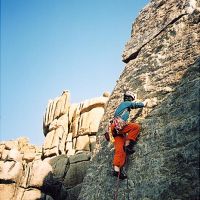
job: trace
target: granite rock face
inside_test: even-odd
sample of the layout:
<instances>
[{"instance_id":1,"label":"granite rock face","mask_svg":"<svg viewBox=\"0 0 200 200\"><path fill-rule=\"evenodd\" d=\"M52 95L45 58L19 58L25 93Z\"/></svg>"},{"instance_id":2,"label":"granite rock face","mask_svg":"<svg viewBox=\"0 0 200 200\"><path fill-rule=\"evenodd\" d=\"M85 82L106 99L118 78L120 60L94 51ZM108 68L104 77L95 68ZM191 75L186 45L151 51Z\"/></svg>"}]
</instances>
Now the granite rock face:
<instances>
[{"instance_id":1,"label":"granite rock face","mask_svg":"<svg viewBox=\"0 0 200 200\"><path fill-rule=\"evenodd\" d=\"M0 142L0 200L34 200L38 199L47 200L105 200L114 199L114 194L118 193L118 199L141 199L145 200L170 199L199 199L199 125L200 47L200 3L196 0L184 0L180 1L170 0L152 0L141 12L133 24L130 40L126 44L122 57L126 65L111 95L106 92L100 97L75 104L70 104L70 93L65 91L58 97L53 100L49 100L43 120L43 127L45 138L43 146L39 148L29 144L27 138L20 138L14 141ZM147 107L131 111L131 119L142 126L135 153L129 157L124 168L128 176L128 181L119 181L119 189L116 193L116 178L111 173L114 149L112 144L105 141L103 134L118 104L122 101L122 97L125 90L131 90L136 93L137 101L147 100Z\"/></svg>"},{"instance_id":2,"label":"granite rock face","mask_svg":"<svg viewBox=\"0 0 200 200\"><path fill-rule=\"evenodd\" d=\"M131 119L140 124L142 128L138 140L135 153L129 157L125 167L128 177L128 181L120 181L118 195L118 199L149 199L153 200L162 199L199 199L199 126L199 114L200 58L200 5L199 1L193 0L185 0L181 1L169 0L152 0L140 13L140 14L133 24L131 38L126 45L123 54L123 61L127 63L111 95L103 117L97 137L97 150L90 165L83 183L82 189L78 199L81 200L94 200L98 199L105 200L113 199L116 192L116 178L111 175L113 152L114 154L113 145L106 142L103 135L107 126L109 119L111 119L117 106L122 100L124 90L131 90L136 93L137 101L142 101L147 100L147 107L140 109L131 111Z\"/></svg>"},{"instance_id":3,"label":"granite rock face","mask_svg":"<svg viewBox=\"0 0 200 200\"><path fill-rule=\"evenodd\" d=\"M70 104L70 94L68 91L64 91L61 96L49 101L44 117L43 125L44 135L46 136L43 147L43 158L61 155L62 154L66 154L69 156L79 152L86 151L91 152L94 150L96 139L96 134L98 130L100 121L104 113L105 107L107 102L109 98L109 94L105 93L102 97L99 97L83 101L83 102L75 104Z\"/></svg>"},{"instance_id":4,"label":"granite rock face","mask_svg":"<svg viewBox=\"0 0 200 200\"><path fill-rule=\"evenodd\" d=\"M36 199L42 195L42 192L38 188L42 186L42 178L46 176L46 171L48 174L48 168L45 166L42 168L46 170L39 170L38 172L37 163L41 164L42 149L30 144L29 143L27 138L18 138L17 140L13 141L1 142L0 145L0 194L1 192L0 199L10 200L13 199ZM32 196L28 198L27 194ZM33 169L32 167L33 163L34 165Z\"/></svg>"},{"instance_id":5,"label":"granite rock face","mask_svg":"<svg viewBox=\"0 0 200 200\"><path fill-rule=\"evenodd\" d=\"M60 200L64 199L73 200L77 199L81 189L83 179L90 162L91 156L95 148L96 142L96 135L100 121L104 113L106 104L109 98L109 94L107 92L101 97L90 99L78 104L70 104L70 92L64 91L61 96L49 101L44 117L43 123L44 133L46 137L42 148L35 147L34 145L29 144L28 139L24 138L20 138L14 141L0 142L0 200L34 200L38 199L47 200Z\"/></svg>"}]
</instances>

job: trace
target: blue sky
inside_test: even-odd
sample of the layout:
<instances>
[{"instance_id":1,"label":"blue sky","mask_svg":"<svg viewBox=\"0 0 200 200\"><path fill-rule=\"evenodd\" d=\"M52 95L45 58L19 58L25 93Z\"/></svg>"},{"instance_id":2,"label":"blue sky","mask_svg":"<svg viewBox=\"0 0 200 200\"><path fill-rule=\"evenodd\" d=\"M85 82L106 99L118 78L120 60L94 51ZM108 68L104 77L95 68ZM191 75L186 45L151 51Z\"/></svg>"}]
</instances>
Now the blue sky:
<instances>
[{"instance_id":1,"label":"blue sky","mask_svg":"<svg viewBox=\"0 0 200 200\"><path fill-rule=\"evenodd\" d=\"M102 95L104 91L112 92L118 78L123 70L125 65L122 61L122 54L125 44L130 38L132 24L134 20L138 15L140 10L150 1L146 0L51 0L1 0L1 119L0 140L6 140L15 139L21 136L27 136L32 144L42 145L44 138L42 128L42 119L49 99L53 99L61 94L63 90L69 90L71 94L71 103L80 102L84 100Z\"/></svg>"}]
</instances>

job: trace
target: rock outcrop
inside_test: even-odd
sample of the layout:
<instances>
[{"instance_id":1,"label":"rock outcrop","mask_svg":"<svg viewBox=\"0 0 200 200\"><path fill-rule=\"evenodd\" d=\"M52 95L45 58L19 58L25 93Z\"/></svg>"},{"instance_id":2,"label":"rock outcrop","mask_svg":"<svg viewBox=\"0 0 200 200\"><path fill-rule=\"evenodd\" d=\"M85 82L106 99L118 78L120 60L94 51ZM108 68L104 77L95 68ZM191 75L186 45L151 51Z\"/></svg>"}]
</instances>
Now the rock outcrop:
<instances>
[{"instance_id":1,"label":"rock outcrop","mask_svg":"<svg viewBox=\"0 0 200 200\"><path fill-rule=\"evenodd\" d=\"M26 138L20 138L14 141L0 142L0 200L34 200L38 199L47 200L109 200L114 198L114 194L118 194L118 199L143 199L147 200L168 199L199 199L200 188L199 183L199 125L200 47L200 3L196 0L152 0L142 11L132 26L131 38L126 45L122 57L126 65L110 97L108 93L104 93L103 97L99 97L75 104L70 104L70 95L68 91L64 91L61 96L49 101L44 115L43 126L45 138L44 145L40 148L31 145ZM128 176L128 181L120 181L118 191L116 191L116 178L112 176L111 172L114 149L112 144L105 141L103 134L117 106L122 100L124 90L131 90L135 92L138 101L148 100L147 107L131 111L131 119L141 124L142 129L136 147L136 152L128 158L125 168Z\"/></svg>"},{"instance_id":2,"label":"rock outcrop","mask_svg":"<svg viewBox=\"0 0 200 200\"><path fill-rule=\"evenodd\" d=\"M41 199L48 200L65 199L72 200L77 199L81 188L83 179L90 162L91 156L95 148L96 140L96 133L97 133L100 121L104 113L105 107L109 97L109 93L106 93L101 97L90 99L78 104L70 104L70 92L64 91L61 96L49 101L44 117L43 124L45 139L43 147L39 148L29 144L28 139L24 138L20 138L14 141L0 142L0 200L32 200Z\"/></svg>"},{"instance_id":3,"label":"rock outcrop","mask_svg":"<svg viewBox=\"0 0 200 200\"><path fill-rule=\"evenodd\" d=\"M42 180L46 175L46 171L48 174L48 169L45 165L42 171L38 172L40 173L38 177L37 176L38 169L37 166L40 166L41 162L42 149L29 144L27 138L18 138L17 140L13 141L1 142L0 145L0 190L1 196L0 194L0 199L5 200L18 199L22 199L23 195L25 197L23 199L36 199L41 196L41 191L36 187L42 186L43 182ZM34 168L32 166L34 162ZM31 197L28 196L31 194Z\"/></svg>"},{"instance_id":4,"label":"rock outcrop","mask_svg":"<svg viewBox=\"0 0 200 200\"><path fill-rule=\"evenodd\" d=\"M44 158L53 156L57 156L62 154L66 154L69 156L79 152L85 151L92 152L94 149L96 141L96 134L98 130L100 121L104 113L105 107L109 97L109 93L104 93L102 97L92 98L94 99L86 100L78 104L70 104L70 95L68 91L64 91L62 95L53 100L50 100L47 107L46 112L44 116L43 127L45 138L43 149L43 156Z\"/></svg>"},{"instance_id":5,"label":"rock outcrop","mask_svg":"<svg viewBox=\"0 0 200 200\"><path fill-rule=\"evenodd\" d=\"M138 102L147 99L148 103L145 108L132 111L131 118L142 125L142 129L136 147L136 152L128 158L128 162L125 167L128 175L128 185L126 181L120 181L118 195L118 199L178 199L199 199L199 103L200 69L200 14L199 1L193 0L185 0L181 1L169 0L152 0L140 13L140 14L133 24L131 38L125 47L123 54L123 61L127 63L111 95L97 135L97 144L98 150L91 163L84 180L82 189L78 199L81 200L94 200L98 199L105 200L113 199L116 192L116 178L111 175L113 151L113 146L105 141L103 134L110 118L112 117L117 105L122 101L123 89L133 90L137 95Z\"/></svg>"}]
</instances>

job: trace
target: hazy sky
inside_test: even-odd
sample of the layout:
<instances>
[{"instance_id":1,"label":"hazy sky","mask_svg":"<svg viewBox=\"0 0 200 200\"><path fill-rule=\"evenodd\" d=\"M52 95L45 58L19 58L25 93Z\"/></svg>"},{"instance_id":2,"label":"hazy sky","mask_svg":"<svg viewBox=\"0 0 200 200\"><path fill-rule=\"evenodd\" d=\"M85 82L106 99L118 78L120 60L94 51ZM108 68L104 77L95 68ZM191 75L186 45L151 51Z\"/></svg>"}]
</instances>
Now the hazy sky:
<instances>
[{"instance_id":1,"label":"hazy sky","mask_svg":"<svg viewBox=\"0 0 200 200\"><path fill-rule=\"evenodd\" d=\"M71 94L71 103L78 102L95 97L101 96L105 90L111 93L125 65L122 61L122 54L125 44L130 38L132 24L134 20L138 15L140 10L150 1L146 0L39 0L1 0L1 119L0 140L6 140L15 139L21 136L27 136L32 144L42 145L44 138L42 128L42 119L49 99L53 99L61 94L63 90L69 90Z\"/></svg>"}]
</instances>

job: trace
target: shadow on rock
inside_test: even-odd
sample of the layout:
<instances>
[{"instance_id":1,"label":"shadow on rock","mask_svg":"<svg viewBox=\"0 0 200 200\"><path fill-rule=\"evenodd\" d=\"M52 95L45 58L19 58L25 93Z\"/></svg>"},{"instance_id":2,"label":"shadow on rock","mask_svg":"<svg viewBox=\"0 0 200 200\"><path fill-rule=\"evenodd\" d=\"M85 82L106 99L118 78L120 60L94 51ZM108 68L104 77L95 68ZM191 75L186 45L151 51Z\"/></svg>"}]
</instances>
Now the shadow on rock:
<instances>
[{"instance_id":1,"label":"shadow on rock","mask_svg":"<svg viewBox=\"0 0 200 200\"><path fill-rule=\"evenodd\" d=\"M68 155L63 155L57 156L49 160L48 163L51 165L52 169L45 178L43 184L42 188L42 192L48 195L48 200L54 199L55 200L75 200L77 199L80 192L82 186L82 182L88 168L90 161L90 153L84 152L68 157L66 156Z\"/></svg>"}]
</instances>

